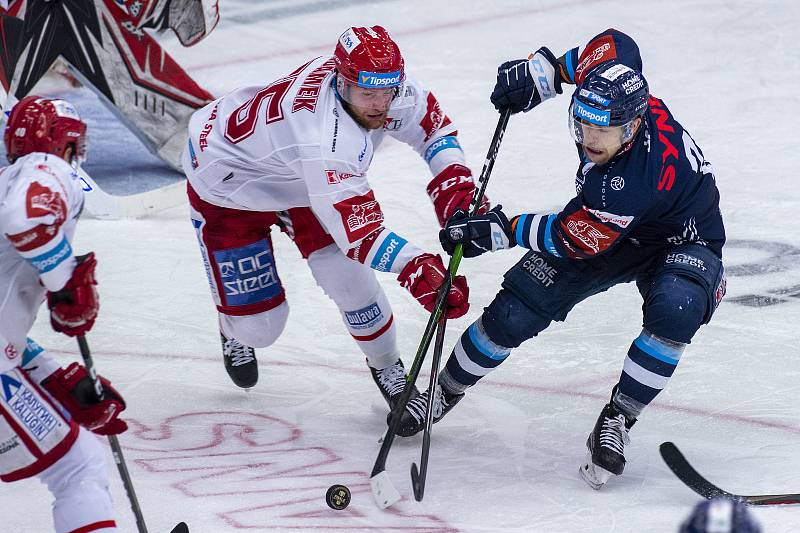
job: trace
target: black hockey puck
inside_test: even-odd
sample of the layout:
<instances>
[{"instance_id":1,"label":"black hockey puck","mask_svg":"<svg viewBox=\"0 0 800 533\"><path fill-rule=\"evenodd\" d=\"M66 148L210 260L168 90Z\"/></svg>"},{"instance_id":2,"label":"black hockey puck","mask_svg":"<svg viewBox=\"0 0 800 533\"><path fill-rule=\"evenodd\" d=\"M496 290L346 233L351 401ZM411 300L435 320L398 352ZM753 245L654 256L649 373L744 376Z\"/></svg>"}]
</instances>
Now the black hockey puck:
<instances>
[{"instance_id":1,"label":"black hockey puck","mask_svg":"<svg viewBox=\"0 0 800 533\"><path fill-rule=\"evenodd\" d=\"M343 510L349 505L351 498L350 490L344 485L337 484L332 486L327 490L326 497L326 502L329 507L335 510Z\"/></svg>"}]
</instances>

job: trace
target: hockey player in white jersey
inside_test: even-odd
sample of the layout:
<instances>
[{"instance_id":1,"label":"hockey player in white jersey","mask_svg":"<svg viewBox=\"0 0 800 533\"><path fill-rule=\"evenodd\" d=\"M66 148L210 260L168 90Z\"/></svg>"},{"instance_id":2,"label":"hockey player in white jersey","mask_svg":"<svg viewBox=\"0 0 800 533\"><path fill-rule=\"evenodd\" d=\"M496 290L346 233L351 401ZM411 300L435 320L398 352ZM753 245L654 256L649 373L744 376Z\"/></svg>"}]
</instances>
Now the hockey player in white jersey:
<instances>
[{"instance_id":1,"label":"hockey player in white jersey","mask_svg":"<svg viewBox=\"0 0 800 533\"><path fill-rule=\"evenodd\" d=\"M189 123L190 136L183 162L196 231L219 317L225 365L233 382L242 387L253 387L258 379L254 348L271 346L283 330L289 310L277 271L270 235L271 224L288 233L307 262L319 286L339 307L345 326L365 355L373 378L391 407L403 390L405 370L398 351L392 310L373 270L398 274L398 281L428 310L432 309L437 291L447 273L440 257L425 252L384 225L384 215L366 176L376 147L387 134L411 146L427 162L434 177L426 187L440 225L458 208L467 208L475 186L456 136L456 129L432 93L406 75L400 50L383 27L350 27L340 37L333 56L315 58L267 85L237 89L196 112ZM468 288L464 277L458 276L448 296L448 317L460 317L468 311Z\"/></svg>"},{"instance_id":2,"label":"hockey player in white jersey","mask_svg":"<svg viewBox=\"0 0 800 533\"><path fill-rule=\"evenodd\" d=\"M30 96L24 98L11 110L4 139L10 166L0 169L0 348L4 351L0 358L0 481L9 482L37 475L55 497L52 509L56 533L116 531L102 445L85 428L102 435L119 434L128 428L118 417L126 403L106 379L101 378L106 397L98 402L84 366L74 363L63 369L27 336L42 302L47 300L53 329L71 336L83 335L93 326L98 310L94 254L74 256L71 242L84 201L77 165L85 155L85 125L69 103Z\"/></svg>"}]
</instances>

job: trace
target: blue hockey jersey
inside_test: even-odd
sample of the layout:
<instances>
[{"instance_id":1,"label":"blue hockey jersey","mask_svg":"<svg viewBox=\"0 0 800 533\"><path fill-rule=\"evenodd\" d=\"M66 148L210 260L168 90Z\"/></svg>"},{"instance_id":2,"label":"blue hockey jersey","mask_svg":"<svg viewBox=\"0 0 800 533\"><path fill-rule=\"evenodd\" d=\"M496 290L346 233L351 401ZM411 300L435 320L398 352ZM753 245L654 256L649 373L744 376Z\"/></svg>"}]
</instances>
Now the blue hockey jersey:
<instances>
[{"instance_id":1,"label":"blue hockey jersey","mask_svg":"<svg viewBox=\"0 0 800 533\"><path fill-rule=\"evenodd\" d=\"M706 246L720 256L726 238L719 206L719 195L711 165L688 132L682 127L662 101L651 95L643 123L629 147L603 165L596 165L587 159L577 144L581 162L576 175L576 196L557 214L524 214L514 220L514 237L517 244L556 256L580 259L594 257L607 251L626 238L642 246L664 246L694 243ZM615 60L641 71L641 59L638 48L630 37L615 30L607 30L593 39L581 53L577 48L569 51L562 58L562 76L567 81L580 83L591 69L608 60Z\"/></svg>"}]
</instances>

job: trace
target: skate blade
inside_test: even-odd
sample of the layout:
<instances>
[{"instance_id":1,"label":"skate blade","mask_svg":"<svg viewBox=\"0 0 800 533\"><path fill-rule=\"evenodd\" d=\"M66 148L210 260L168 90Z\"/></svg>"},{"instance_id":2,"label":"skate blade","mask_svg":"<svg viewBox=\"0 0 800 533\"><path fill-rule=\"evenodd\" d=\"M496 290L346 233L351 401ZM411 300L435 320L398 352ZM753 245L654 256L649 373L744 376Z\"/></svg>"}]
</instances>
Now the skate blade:
<instances>
[{"instance_id":1,"label":"skate blade","mask_svg":"<svg viewBox=\"0 0 800 533\"><path fill-rule=\"evenodd\" d=\"M579 472L583 480L594 490L599 490L614 474L597 465L593 464L591 458L591 454L587 454L586 460L583 465L579 468Z\"/></svg>"}]
</instances>

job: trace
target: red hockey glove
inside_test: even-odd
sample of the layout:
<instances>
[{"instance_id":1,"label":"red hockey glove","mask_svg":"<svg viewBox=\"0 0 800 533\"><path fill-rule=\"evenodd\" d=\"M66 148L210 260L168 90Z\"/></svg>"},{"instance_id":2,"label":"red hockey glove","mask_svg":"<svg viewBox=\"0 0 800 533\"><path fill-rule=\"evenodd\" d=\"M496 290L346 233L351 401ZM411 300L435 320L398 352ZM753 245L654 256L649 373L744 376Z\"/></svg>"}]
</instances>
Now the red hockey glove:
<instances>
[{"instance_id":1,"label":"red hockey glove","mask_svg":"<svg viewBox=\"0 0 800 533\"><path fill-rule=\"evenodd\" d=\"M443 283L448 274L440 256L424 253L409 261L398 276L398 281L407 290L430 312L432 312L436 301L438 289ZM447 318L457 318L466 314L469 308L468 298L469 290L465 276L456 276L453 281L447 299Z\"/></svg>"},{"instance_id":2,"label":"red hockey glove","mask_svg":"<svg viewBox=\"0 0 800 533\"><path fill-rule=\"evenodd\" d=\"M469 205L475 190L475 186L470 169L457 163L447 167L434 178L428 185L426 190L433 204L440 227L444 227L445 223L459 208L465 211L469 211ZM483 214L489 210L489 200L485 195L477 214Z\"/></svg>"},{"instance_id":3,"label":"red hockey glove","mask_svg":"<svg viewBox=\"0 0 800 533\"><path fill-rule=\"evenodd\" d=\"M91 329L97 316L99 306L98 295L95 288L96 283L94 271L97 263L93 251L83 256L76 257L78 263L75 268L70 279L61 290L54 292L48 292L48 306L51 313L51 324L54 330L70 336L83 335Z\"/></svg>"},{"instance_id":4,"label":"red hockey glove","mask_svg":"<svg viewBox=\"0 0 800 533\"><path fill-rule=\"evenodd\" d=\"M119 434L127 430L128 425L117 417L125 409L126 405L122 397L106 378L99 376L104 392L104 400L98 400L91 380L86 371L85 367L73 361L66 369L61 368L57 370L43 381L42 385L72 416L77 423L97 434L104 435L114 435Z\"/></svg>"}]
</instances>

